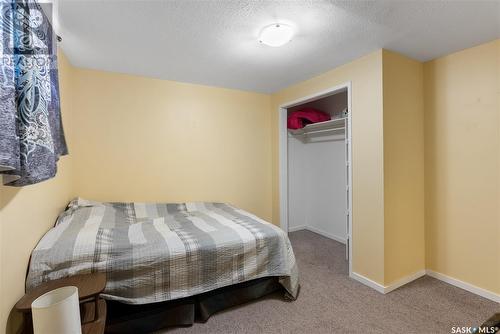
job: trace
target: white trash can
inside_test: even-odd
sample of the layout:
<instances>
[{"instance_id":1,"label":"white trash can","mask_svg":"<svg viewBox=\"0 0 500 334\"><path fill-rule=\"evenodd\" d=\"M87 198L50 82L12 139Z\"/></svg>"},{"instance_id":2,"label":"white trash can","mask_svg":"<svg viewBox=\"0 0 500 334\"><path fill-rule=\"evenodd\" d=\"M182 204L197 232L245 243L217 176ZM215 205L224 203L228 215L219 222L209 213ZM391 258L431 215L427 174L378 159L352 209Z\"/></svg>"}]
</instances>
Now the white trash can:
<instances>
[{"instance_id":1,"label":"white trash can","mask_svg":"<svg viewBox=\"0 0 500 334\"><path fill-rule=\"evenodd\" d=\"M33 320L34 334L81 334L81 325L79 304L78 291L77 287L71 286L67 286L50 291L35 299L31 305Z\"/></svg>"}]
</instances>

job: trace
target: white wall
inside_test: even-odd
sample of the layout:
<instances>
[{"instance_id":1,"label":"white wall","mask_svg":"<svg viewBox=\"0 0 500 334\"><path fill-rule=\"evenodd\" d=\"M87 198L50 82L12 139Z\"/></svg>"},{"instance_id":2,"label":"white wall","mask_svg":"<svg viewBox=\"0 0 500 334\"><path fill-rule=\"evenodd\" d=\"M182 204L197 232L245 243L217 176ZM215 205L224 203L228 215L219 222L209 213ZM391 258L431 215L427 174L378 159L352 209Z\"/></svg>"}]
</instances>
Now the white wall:
<instances>
[{"instance_id":1,"label":"white wall","mask_svg":"<svg viewBox=\"0 0 500 334\"><path fill-rule=\"evenodd\" d=\"M304 143L294 137L289 137L288 141L289 181L289 231L306 228L338 240L346 240L346 220L345 216L346 204L345 146L344 140L314 142Z\"/></svg>"},{"instance_id":2,"label":"white wall","mask_svg":"<svg viewBox=\"0 0 500 334\"><path fill-rule=\"evenodd\" d=\"M308 183L306 171L308 171L306 146L301 141L294 137L288 136L288 176L289 180L288 187L288 202L289 210L288 221L289 231L292 231L304 228L308 224L307 217L307 206L309 195L307 184Z\"/></svg>"}]
</instances>

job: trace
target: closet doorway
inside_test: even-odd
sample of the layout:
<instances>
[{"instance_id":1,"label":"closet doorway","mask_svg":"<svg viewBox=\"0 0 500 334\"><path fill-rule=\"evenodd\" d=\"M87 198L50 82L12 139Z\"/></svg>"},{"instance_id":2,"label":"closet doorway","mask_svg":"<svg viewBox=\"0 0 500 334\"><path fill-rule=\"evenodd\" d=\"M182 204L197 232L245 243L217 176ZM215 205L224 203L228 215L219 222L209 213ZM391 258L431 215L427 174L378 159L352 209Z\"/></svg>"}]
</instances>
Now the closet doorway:
<instances>
[{"instance_id":1,"label":"closet doorway","mask_svg":"<svg viewBox=\"0 0 500 334\"><path fill-rule=\"evenodd\" d=\"M349 277L352 272L352 170L351 93L351 83L347 82L316 94L283 104L279 108L280 133L279 138L280 162L280 226L286 233L305 229L345 244L346 258L349 263ZM330 115L331 120L309 124L300 129L295 130L287 128L287 121L290 114L297 111L311 108Z\"/></svg>"}]
</instances>

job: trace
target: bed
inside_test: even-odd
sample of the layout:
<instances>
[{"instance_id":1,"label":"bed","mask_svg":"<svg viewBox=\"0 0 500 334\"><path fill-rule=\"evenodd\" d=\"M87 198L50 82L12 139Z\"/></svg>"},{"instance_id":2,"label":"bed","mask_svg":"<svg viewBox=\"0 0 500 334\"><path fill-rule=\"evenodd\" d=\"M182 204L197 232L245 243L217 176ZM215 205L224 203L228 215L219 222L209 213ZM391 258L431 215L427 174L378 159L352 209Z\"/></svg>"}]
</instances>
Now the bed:
<instances>
[{"instance_id":1,"label":"bed","mask_svg":"<svg viewBox=\"0 0 500 334\"><path fill-rule=\"evenodd\" d=\"M105 203L76 198L58 218L55 226L44 235L32 253L26 284L27 291L46 281L91 272L107 272L107 284L102 298L122 304L140 305L185 300L193 296L204 296L227 287L242 285L273 278L283 289L286 299L295 300L299 288L297 267L291 245L287 236L281 229L245 211L228 204L207 202L163 204L159 203Z\"/></svg>"}]
</instances>

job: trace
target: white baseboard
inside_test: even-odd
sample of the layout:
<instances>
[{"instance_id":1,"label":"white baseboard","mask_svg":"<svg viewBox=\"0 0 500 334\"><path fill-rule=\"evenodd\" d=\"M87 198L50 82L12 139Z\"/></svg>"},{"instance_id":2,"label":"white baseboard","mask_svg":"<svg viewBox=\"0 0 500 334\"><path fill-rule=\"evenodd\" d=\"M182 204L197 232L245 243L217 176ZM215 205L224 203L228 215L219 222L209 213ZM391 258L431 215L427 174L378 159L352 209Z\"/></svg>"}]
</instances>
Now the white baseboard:
<instances>
[{"instance_id":1,"label":"white baseboard","mask_svg":"<svg viewBox=\"0 0 500 334\"><path fill-rule=\"evenodd\" d=\"M350 277L363 284L374 289L375 290L383 294L385 293L385 287L382 285L364 276L354 272L350 273Z\"/></svg>"},{"instance_id":2,"label":"white baseboard","mask_svg":"<svg viewBox=\"0 0 500 334\"><path fill-rule=\"evenodd\" d=\"M383 294L389 293L390 292L421 277L426 274L426 270L422 270L415 273L402 278L397 280L390 284L385 286L374 281L364 276L354 272L352 272L350 277L366 285Z\"/></svg>"},{"instance_id":3,"label":"white baseboard","mask_svg":"<svg viewBox=\"0 0 500 334\"><path fill-rule=\"evenodd\" d=\"M500 303L500 294L478 287L474 285L446 275L444 274L426 269L428 270L421 270L415 273L397 280L386 286L380 284L364 276L354 272L351 273L350 277L368 286L381 293L386 294L423 276L427 275L434 278L457 287L475 294L498 303ZM334 240L345 244L346 243L345 239L340 238L336 236L310 226L303 225L303 226L290 227L288 232L293 232L301 230L308 230Z\"/></svg>"},{"instance_id":4,"label":"white baseboard","mask_svg":"<svg viewBox=\"0 0 500 334\"><path fill-rule=\"evenodd\" d=\"M395 281L384 287L384 293L388 293L398 288L415 280L426 275L426 270L421 270L417 272L415 272L415 273L402 278Z\"/></svg>"},{"instance_id":5,"label":"white baseboard","mask_svg":"<svg viewBox=\"0 0 500 334\"><path fill-rule=\"evenodd\" d=\"M324 231L315 227L304 225L301 226L289 227L289 232L293 232L301 230L307 230L318 234L341 243L346 244L346 239L342 238L330 233Z\"/></svg>"},{"instance_id":6,"label":"white baseboard","mask_svg":"<svg viewBox=\"0 0 500 334\"><path fill-rule=\"evenodd\" d=\"M435 278L444 282L452 285L480 296L496 302L500 304L500 295L491 291L484 289L457 279L451 277L441 273L436 272L431 270L427 270L426 273L429 276Z\"/></svg>"},{"instance_id":7,"label":"white baseboard","mask_svg":"<svg viewBox=\"0 0 500 334\"><path fill-rule=\"evenodd\" d=\"M431 270L422 270L398 280L386 286L384 286L364 276L354 272L351 273L350 277L370 287L379 292L384 294L388 293L425 275L429 276L447 283L495 302L500 303L500 295L491 291L484 289L451 277Z\"/></svg>"},{"instance_id":8,"label":"white baseboard","mask_svg":"<svg viewBox=\"0 0 500 334\"><path fill-rule=\"evenodd\" d=\"M307 226L306 225L302 225L300 226L290 227L288 228L288 232L293 232L301 230L306 230L307 228Z\"/></svg>"},{"instance_id":9,"label":"white baseboard","mask_svg":"<svg viewBox=\"0 0 500 334\"><path fill-rule=\"evenodd\" d=\"M315 227L309 226L307 226L306 229L312 232L319 234L323 236L334 240L341 243L346 244L346 239L340 237L330 233L322 230Z\"/></svg>"}]
</instances>

